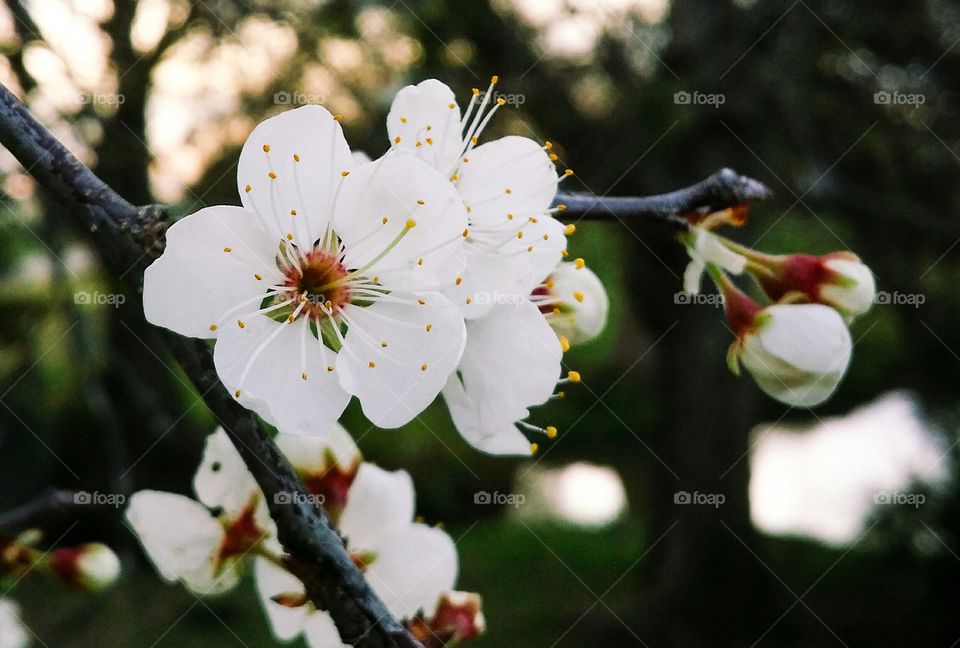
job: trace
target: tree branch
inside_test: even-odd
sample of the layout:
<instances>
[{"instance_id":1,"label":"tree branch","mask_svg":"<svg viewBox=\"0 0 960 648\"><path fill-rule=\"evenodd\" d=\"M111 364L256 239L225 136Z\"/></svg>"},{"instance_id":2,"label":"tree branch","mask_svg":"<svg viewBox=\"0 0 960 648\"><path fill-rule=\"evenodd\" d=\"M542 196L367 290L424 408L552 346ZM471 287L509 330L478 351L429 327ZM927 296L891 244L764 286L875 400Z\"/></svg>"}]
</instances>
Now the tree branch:
<instances>
[{"instance_id":1,"label":"tree branch","mask_svg":"<svg viewBox=\"0 0 960 648\"><path fill-rule=\"evenodd\" d=\"M75 492L63 490L50 490L40 496L13 509L0 513L0 538L9 538L15 536L23 531L36 528L42 528L59 523L66 519L68 514L77 512L83 505L75 502Z\"/></svg>"},{"instance_id":2,"label":"tree branch","mask_svg":"<svg viewBox=\"0 0 960 648\"><path fill-rule=\"evenodd\" d=\"M329 611L345 643L366 648L414 648L420 645L390 613L354 565L339 534L321 509L313 506L295 472L254 416L231 398L216 376L211 348L204 341L187 339L169 332L166 340L206 403L224 427L264 494L271 514L277 524L279 541L291 556L291 566L304 583L309 597L318 608ZM139 259L141 267L162 250L166 221L165 212L157 206L134 207L101 181L40 124L8 89L0 84L0 141L49 193L68 205L82 206L89 226L98 229L107 245L121 245L124 257ZM277 499L278 493L301 495ZM108 256L116 256L117 250L110 249Z\"/></svg>"},{"instance_id":3,"label":"tree branch","mask_svg":"<svg viewBox=\"0 0 960 648\"><path fill-rule=\"evenodd\" d=\"M686 214L720 210L750 202L766 200L772 196L772 191L759 181L739 174L728 168L723 168L698 183L668 193L639 197L600 197L584 193L558 193L553 205L563 204L566 208L556 216L565 221L616 219L621 220L629 226L636 220L651 220L669 223L679 227L687 227Z\"/></svg>"}]
</instances>

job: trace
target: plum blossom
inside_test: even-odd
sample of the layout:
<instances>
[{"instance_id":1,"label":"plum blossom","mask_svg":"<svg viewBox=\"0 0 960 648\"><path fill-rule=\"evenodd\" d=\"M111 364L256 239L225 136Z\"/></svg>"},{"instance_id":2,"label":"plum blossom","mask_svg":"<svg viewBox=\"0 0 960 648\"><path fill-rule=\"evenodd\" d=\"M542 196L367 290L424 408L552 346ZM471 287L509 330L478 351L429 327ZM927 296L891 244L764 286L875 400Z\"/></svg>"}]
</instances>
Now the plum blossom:
<instances>
[{"instance_id":1,"label":"plum blossom","mask_svg":"<svg viewBox=\"0 0 960 648\"><path fill-rule=\"evenodd\" d=\"M272 424L291 433L326 433L355 394L369 420L382 427L396 427L410 421L434 399L459 361L465 339L465 326L459 310L442 294L461 276L465 265L464 242L468 214L453 185L416 155L394 155L356 166L336 118L320 106L305 106L268 119L255 128L241 149L237 178L242 207L212 206L185 217L168 229L166 251L145 271L144 308L147 320L186 336L215 339L215 364L221 380L240 402Z\"/></svg>"},{"instance_id":2,"label":"plum blossom","mask_svg":"<svg viewBox=\"0 0 960 648\"><path fill-rule=\"evenodd\" d=\"M178 494L147 490L135 493L126 512L126 518L162 578L171 583L180 582L193 592L202 595L218 595L233 589L241 579L248 556L259 553L279 554L282 550L276 539L276 528L263 502L263 495L224 431L219 429L207 438L202 462L194 478L194 488L199 501Z\"/></svg>"},{"instance_id":3,"label":"plum blossom","mask_svg":"<svg viewBox=\"0 0 960 648\"><path fill-rule=\"evenodd\" d=\"M759 387L772 398L794 407L813 407L826 401L837 388L847 370L852 354L852 341L845 322L836 310L820 304L779 304L763 307L734 286L716 266L708 265L708 270L714 275L723 295L725 312L737 339L730 347L728 363L733 373L739 373L740 362L750 372Z\"/></svg>"},{"instance_id":4,"label":"plum blossom","mask_svg":"<svg viewBox=\"0 0 960 648\"><path fill-rule=\"evenodd\" d=\"M551 208L559 180L573 173L569 170L558 177L554 163L557 158L549 142L542 145L528 138L509 135L480 145L479 137L505 100L494 96L496 76L485 93L475 88L466 112L462 114L452 89L433 78L401 89L394 99L386 121L392 152L406 151L435 168L454 186L466 207L469 222L465 228L466 268L457 275L454 286L446 293L469 320L484 316L503 296L528 295L558 263L566 246L565 227L552 216L562 207Z\"/></svg>"},{"instance_id":5,"label":"plum blossom","mask_svg":"<svg viewBox=\"0 0 960 648\"><path fill-rule=\"evenodd\" d=\"M0 598L0 648L25 648L31 643L27 631L21 620L19 606L12 600L5 598Z\"/></svg>"},{"instance_id":6,"label":"plum blossom","mask_svg":"<svg viewBox=\"0 0 960 648\"><path fill-rule=\"evenodd\" d=\"M344 538L351 556L373 589L397 618L413 618L423 611L432 615L442 598L452 592L458 569L457 553L452 540L443 530L414 521L414 492L411 477L404 471L386 471L370 463L360 462L356 452L342 452L336 457L330 456L322 465L297 459L308 455L303 444L309 438L297 438L280 445L291 458L298 473L310 493L323 499L325 508ZM329 613L317 609L306 598L303 585L297 578L274 561L257 557L255 568L258 590L275 635L285 642L303 634L311 648L343 646ZM350 442L349 435L338 442L345 449ZM343 456L354 457L344 463Z\"/></svg>"},{"instance_id":7,"label":"plum blossom","mask_svg":"<svg viewBox=\"0 0 960 648\"><path fill-rule=\"evenodd\" d=\"M557 334L565 352L572 345L585 343L597 337L605 328L609 310L609 301L605 288L597 275L587 266L582 258L578 258L573 262L562 262L533 293L533 301L545 315L549 323Z\"/></svg>"}]
</instances>

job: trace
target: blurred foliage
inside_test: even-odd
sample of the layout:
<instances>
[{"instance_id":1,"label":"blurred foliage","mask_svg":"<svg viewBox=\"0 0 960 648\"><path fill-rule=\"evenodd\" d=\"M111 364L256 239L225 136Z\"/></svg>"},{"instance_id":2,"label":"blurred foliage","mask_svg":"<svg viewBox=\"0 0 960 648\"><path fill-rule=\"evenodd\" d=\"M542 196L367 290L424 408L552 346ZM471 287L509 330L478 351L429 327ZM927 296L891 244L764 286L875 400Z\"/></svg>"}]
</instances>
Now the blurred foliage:
<instances>
[{"instance_id":1,"label":"blurred foliage","mask_svg":"<svg viewBox=\"0 0 960 648\"><path fill-rule=\"evenodd\" d=\"M617 468L628 487L630 518L604 530L523 524L495 507L472 505L475 490L510 490L520 464L472 452L452 428L441 403L403 430L371 430L354 405L344 417L368 459L415 476L421 515L446 523L459 542L463 588L484 594L491 634L477 646L684 645L951 645L960 632L950 601L960 570L960 525L955 487L918 512L885 511L866 539L849 551L800 540L758 536L748 521L748 433L760 421L810 422L846 411L895 387L916 392L952 447L957 431L960 267L958 82L960 78L960 7L946 0L855 2L851 0L692 0L616 2L510 0L369 2L294 0L116 1L6 1L0 44L0 74L71 147L129 200L172 200L179 216L206 204L237 203L234 172L239 146L255 122L291 105L275 97L319 98L343 119L350 145L375 155L386 149L385 113L400 86L436 75L464 96L499 73L502 92L523 98L499 114L487 136L512 133L555 141L562 161L578 171L564 188L625 195L670 191L728 165L768 182L777 199L755 208L737 239L773 252L855 250L875 270L880 291L926 297L922 306L880 305L854 326L855 360L837 397L816 413L783 409L722 367L729 335L713 307L675 304L684 254L657 225L584 222L570 245L606 282L613 306L605 336L568 354L564 361L584 374L584 384L534 414L534 421L559 427L560 439L540 444L546 466L583 459ZM110 272L62 206L49 204L4 153L0 249L0 509L23 501L46 486L128 493L146 487L186 492L212 419L142 320L138 296ZM129 568L121 586L98 599L71 596L28 580L14 590L35 632L50 646L272 645L251 589L204 602L158 581L113 509L92 511L68 536L105 539L121 548ZM671 493L699 488L728 494L721 510L676 510ZM723 93L723 105L678 105L673 95L683 92ZM76 303L77 292L124 295L119 307ZM875 103L879 91L923 95L920 106ZM93 65L100 47L110 65Z\"/></svg>"}]
</instances>

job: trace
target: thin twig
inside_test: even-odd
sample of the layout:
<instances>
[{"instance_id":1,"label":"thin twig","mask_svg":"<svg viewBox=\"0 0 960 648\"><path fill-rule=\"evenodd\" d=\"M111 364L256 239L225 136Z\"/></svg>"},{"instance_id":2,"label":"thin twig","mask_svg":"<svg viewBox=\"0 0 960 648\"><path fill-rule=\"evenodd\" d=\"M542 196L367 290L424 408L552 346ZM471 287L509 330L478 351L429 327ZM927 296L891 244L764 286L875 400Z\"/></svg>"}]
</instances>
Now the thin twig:
<instances>
[{"instance_id":1,"label":"thin twig","mask_svg":"<svg viewBox=\"0 0 960 648\"><path fill-rule=\"evenodd\" d=\"M43 528L57 524L65 520L70 515L75 515L83 505L75 499L75 492L63 490L50 490L40 496L13 509L0 513L0 537L10 538L24 531L36 528Z\"/></svg>"}]
</instances>

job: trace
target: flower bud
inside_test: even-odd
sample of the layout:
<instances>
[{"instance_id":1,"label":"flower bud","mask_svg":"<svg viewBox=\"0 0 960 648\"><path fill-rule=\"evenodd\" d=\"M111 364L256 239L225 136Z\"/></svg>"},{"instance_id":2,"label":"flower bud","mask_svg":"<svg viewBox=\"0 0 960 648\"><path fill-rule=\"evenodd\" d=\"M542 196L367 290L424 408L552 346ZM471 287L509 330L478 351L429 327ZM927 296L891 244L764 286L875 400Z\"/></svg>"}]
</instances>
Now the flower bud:
<instances>
[{"instance_id":1,"label":"flower bud","mask_svg":"<svg viewBox=\"0 0 960 648\"><path fill-rule=\"evenodd\" d=\"M774 399L794 407L813 407L827 400L837 388L849 364L852 351L852 341L845 323L835 309L819 304L777 304L756 312L752 325L745 328L732 348L731 367L734 371L738 359L751 374L760 388Z\"/></svg>"},{"instance_id":2,"label":"flower bud","mask_svg":"<svg viewBox=\"0 0 960 648\"><path fill-rule=\"evenodd\" d=\"M114 551L102 543L89 543L77 547L58 549L52 552L49 557L50 568L62 581L90 592L98 592L106 589L115 583L120 573L120 562Z\"/></svg>"},{"instance_id":3,"label":"flower bud","mask_svg":"<svg viewBox=\"0 0 960 648\"><path fill-rule=\"evenodd\" d=\"M685 270L683 283L685 292L689 294L699 294L701 279L708 263L713 264L732 274L738 275L742 273L747 264L747 258L724 245L721 238L701 226L693 229L682 239L686 245L691 261Z\"/></svg>"},{"instance_id":4,"label":"flower bud","mask_svg":"<svg viewBox=\"0 0 960 648\"><path fill-rule=\"evenodd\" d=\"M864 314L870 309L874 301L876 290L875 281L871 270L855 255L848 252L837 252L821 256L798 254L770 257L759 263L754 271L765 292L776 301L789 297L791 293L797 293L810 302L823 304L834 308L848 319Z\"/></svg>"},{"instance_id":5,"label":"flower bud","mask_svg":"<svg viewBox=\"0 0 960 648\"><path fill-rule=\"evenodd\" d=\"M605 327L609 308L609 299L601 281L579 258L575 263L564 262L560 264L541 286L534 290L533 298L558 336L571 344L583 343L597 337Z\"/></svg>"}]
</instances>

